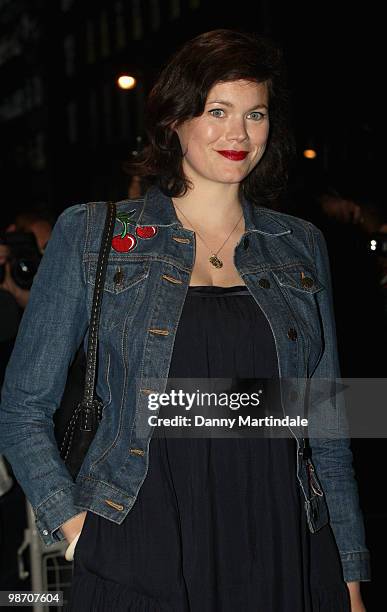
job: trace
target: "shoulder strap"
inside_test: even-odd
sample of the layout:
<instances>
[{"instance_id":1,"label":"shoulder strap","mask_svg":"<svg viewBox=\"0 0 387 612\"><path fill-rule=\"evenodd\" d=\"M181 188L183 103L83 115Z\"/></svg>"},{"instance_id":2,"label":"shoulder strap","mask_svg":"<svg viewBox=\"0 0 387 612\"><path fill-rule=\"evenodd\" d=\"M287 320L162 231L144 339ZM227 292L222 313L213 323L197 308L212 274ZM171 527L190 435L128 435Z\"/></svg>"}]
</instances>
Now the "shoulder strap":
<instances>
[{"instance_id":1,"label":"shoulder strap","mask_svg":"<svg viewBox=\"0 0 387 612\"><path fill-rule=\"evenodd\" d=\"M87 430L92 429L88 417L93 407L93 402L96 401L95 394L96 365L97 361L98 333L102 299L108 260L115 222L116 212L116 206L114 202L109 202L107 206L105 223L102 237L97 266L89 329L86 368L85 383L82 404L82 408L84 412L84 419L82 419L82 429Z\"/></svg>"}]
</instances>

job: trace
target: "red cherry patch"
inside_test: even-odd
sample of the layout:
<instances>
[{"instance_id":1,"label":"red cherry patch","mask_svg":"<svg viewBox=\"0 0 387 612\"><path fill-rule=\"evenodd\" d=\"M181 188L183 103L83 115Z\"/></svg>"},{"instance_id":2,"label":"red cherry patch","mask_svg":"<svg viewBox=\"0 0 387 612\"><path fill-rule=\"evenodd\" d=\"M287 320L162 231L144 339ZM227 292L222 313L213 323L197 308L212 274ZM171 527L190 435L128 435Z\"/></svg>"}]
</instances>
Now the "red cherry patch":
<instances>
[{"instance_id":1,"label":"red cherry patch","mask_svg":"<svg viewBox=\"0 0 387 612\"><path fill-rule=\"evenodd\" d=\"M122 224L122 233L114 236L112 240L112 248L116 251L122 253L132 251L137 245L137 237L128 231L131 220L136 210L132 210L128 213L124 212L117 214L117 220ZM135 229L135 233L142 239L149 239L154 237L157 232L157 226L142 226Z\"/></svg>"},{"instance_id":2,"label":"red cherry patch","mask_svg":"<svg viewBox=\"0 0 387 612\"><path fill-rule=\"evenodd\" d=\"M136 228L136 233L140 238L144 239L148 239L152 238L156 235L157 231L157 227L153 226L142 226Z\"/></svg>"},{"instance_id":3,"label":"red cherry patch","mask_svg":"<svg viewBox=\"0 0 387 612\"><path fill-rule=\"evenodd\" d=\"M119 252L128 252L132 250L136 247L137 243L136 237L128 232L128 227L130 220L133 216L136 211L134 209L129 212L122 212L117 214L117 219L122 225L122 233L114 236L112 240L112 248Z\"/></svg>"},{"instance_id":4,"label":"red cherry patch","mask_svg":"<svg viewBox=\"0 0 387 612\"><path fill-rule=\"evenodd\" d=\"M128 252L132 250L136 247L137 241L135 236L127 233L125 236L119 235L114 236L112 240L112 248L119 252Z\"/></svg>"}]
</instances>

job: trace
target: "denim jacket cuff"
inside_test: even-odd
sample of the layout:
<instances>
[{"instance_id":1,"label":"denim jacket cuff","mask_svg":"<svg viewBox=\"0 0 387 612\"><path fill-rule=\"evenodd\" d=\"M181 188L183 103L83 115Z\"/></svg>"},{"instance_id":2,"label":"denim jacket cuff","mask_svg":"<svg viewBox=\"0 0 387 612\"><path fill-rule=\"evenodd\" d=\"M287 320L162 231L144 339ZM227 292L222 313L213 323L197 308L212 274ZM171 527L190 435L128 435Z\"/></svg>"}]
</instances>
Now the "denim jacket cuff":
<instances>
[{"instance_id":1,"label":"denim jacket cuff","mask_svg":"<svg viewBox=\"0 0 387 612\"><path fill-rule=\"evenodd\" d=\"M52 494L34 510L36 521L36 525L40 535L45 545L48 546L64 539L64 535L59 528L62 524L74 516L80 513L81 510L74 503L74 498L75 482L73 484Z\"/></svg>"},{"instance_id":2,"label":"denim jacket cuff","mask_svg":"<svg viewBox=\"0 0 387 612\"><path fill-rule=\"evenodd\" d=\"M367 550L361 552L345 553L341 555L341 560L343 569L344 579L346 582L359 581L371 581L371 575L370 554Z\"/></svg>"}]
</instances>

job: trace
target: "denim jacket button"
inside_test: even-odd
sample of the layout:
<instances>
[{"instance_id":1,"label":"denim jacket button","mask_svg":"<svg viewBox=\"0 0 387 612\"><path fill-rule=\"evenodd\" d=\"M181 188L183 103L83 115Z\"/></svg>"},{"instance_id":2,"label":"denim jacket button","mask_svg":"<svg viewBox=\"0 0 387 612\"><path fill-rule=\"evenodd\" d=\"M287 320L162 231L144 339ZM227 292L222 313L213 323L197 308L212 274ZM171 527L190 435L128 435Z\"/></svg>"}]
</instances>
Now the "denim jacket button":
<instances>
[{"instance_id":1,"label":"denim jacket button","mask_svg":"<svg viewBox=\"0 0 387 612\"><path fill-rule=\"evenodd\" d=\"M266 289L269 288L270 288L270 284L269 280L265 278L261 278L259 281L259 286Z\"/></svg>"},{"instance_id":2,"label":"denim jacket button","mask_svg":"<svg viewBox=\"0 0 387 612\"><path fill-rule=\"evenodd\" d=\"M289 339L293 340L293 341L297 339L297 332L294 328L290 328L287 333Z\"/></svg>"},{"instance_id":3,"label":"denim jacket button","mask_svg":"<svg viewBox=\"0 0 387 612\"><path fill-rule=\"evenodd\" d=\"M314 284L314 282L312 278L308 277L304 277L301 279L301 283L304 288L311 288Z\"/></svg>"},{"instance_id":4,"label":"denim jacket button","mask_svg":"<svg viewBox=\"0 0 387 612\"><path fill-rule=\"evenodd\" d=\"M122 271L120 270L118 270L115 274L113 278L114 282L114 283L118 285L122 283L124 275Z\"/></svg>"}]
</instances>

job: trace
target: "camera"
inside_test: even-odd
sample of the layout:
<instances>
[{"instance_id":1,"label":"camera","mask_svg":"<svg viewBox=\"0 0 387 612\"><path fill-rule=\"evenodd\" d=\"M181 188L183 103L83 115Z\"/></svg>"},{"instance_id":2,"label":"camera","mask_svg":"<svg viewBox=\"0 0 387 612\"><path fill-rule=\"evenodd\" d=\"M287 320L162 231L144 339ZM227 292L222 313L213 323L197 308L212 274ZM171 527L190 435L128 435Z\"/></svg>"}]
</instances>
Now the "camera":
<instances>
[{"instance_id":1,"label":"camera","mask_svg":"<svg viewBox=\"0 0 387 612\"><path fill-rule=\"evenodd\" d=\"M38 247L34 233L16 232L0 232L0 244L6 245L9 250L8 260L11 267L11 275L15 283L22 289L29 290L32 285L33 279L37 271L41 258L41 254ZM0 265L0 283L4 282L5 271L3 265Z\"/></svg>"}]
</instances>

